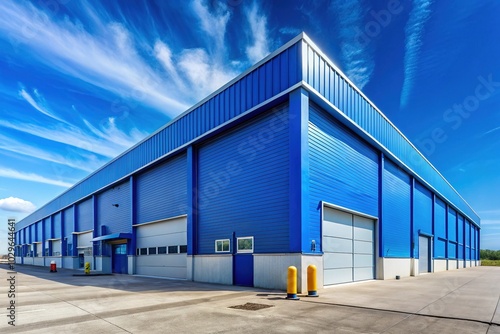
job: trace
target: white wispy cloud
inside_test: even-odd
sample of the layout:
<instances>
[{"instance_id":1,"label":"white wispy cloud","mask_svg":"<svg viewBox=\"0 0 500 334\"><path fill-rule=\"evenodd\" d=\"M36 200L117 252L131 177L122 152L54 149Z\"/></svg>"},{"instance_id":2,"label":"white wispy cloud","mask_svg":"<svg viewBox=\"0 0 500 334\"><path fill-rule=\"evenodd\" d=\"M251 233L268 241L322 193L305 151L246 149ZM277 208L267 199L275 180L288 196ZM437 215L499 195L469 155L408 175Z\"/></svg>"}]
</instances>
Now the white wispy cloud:
<instances>
[{"instance_id":1,"label":"white wispy cloud","mask_svg":"<svg viewBox=\"0 0 500 334\"><path fill-rule=\"evenodd\" d=\"M270 53L269 48L268 40L267 21L267 16L261 13L259 7L255 1L250 8L246 11L246 15L250 29L251 34L250 37L254 42L246 48L246 53L249 60L251 64L256 63Z\"/></svg>"},{"instance_id":2,"label":"white wispy cloud","mask_svg":"<svg viewBox=\"0 0 500 334\"><path fill-rule=\"evenodd\" d=\"M58 124L50 126L41 126L34 124L12 122L4 120L0 120L0 126L26 133L49 140L78 148L110 158L114 158L146 136L146 133L135 129L127 135L117 129L113 118L111 118L102 125L102 129L98 129L85 120L84 121L92 133L98 137L92 136L78 127L66 124Z\"/></svg>"},{"instance_id":3,"label":"white wispy cloud","mask_svg":"<svg viewBox=\"0 0 500 334\"><path fill-rule=\"evenodd\" d=\"M484 133L483 136L486 135L487 135L496 131L500 130L500 127L496 127Z\"/></svg>"},{"instance_id":4,"label":"white wispy cloud","mask_svg":"<svg viewBox=\"0 0 500 334\"><path fill-rule=\"evenodd\" d=\"M104 164L106 162L93 154L87 154L69 150L66 155L56 153L46 149L42 149L35 147L31 144L24 143L13 138L0 134L0 150L3 150L46 161L88 172L92 172Z\"/></svg>"},{"instance_id":5,"label":"white wispy cloud","mask_svg":"<svg viewBox=\"0 0 500 334\"><path fill-rule=\"evenodd\" d=\"M200 0L194 0L192 4L194 12L199 19L201 25L201 29L209 36L213 39L213 54L222 55L225 49L225 40L226 28L231 15L227 7L223 1L213 2L215 9L210 11L205 3Z\"/></svg>"},{"instance_id":6,"label":"white wispy cloud","mask_svg":"<svg viewBox=\"0 0 500 334\"><path fill-rule=\"evenodd\" d=\"M66 188L70 187L74 184L63 181L51 179L34 173L27 173L5 168L0 167L0 177L22 180L30 181L39 183L48 184L54 185Z\"/></svg>"},{"instance_id":7,"label":"white wispy cloud","mask_svg":"<svg viewBox=\"0 0 500 334\"><path fill-rule=\"evenodd\" d=\"M373 73L375 64L372 58L371 46L369 42L364 41L360 42L360 33L364 28L364 19L366 7L361 0L334 0L329 9L336 14L339 25L339 35L341 39L341 46L342 58L346 74L361 90L370 80Z\"/></svg>"},{"instance_id":8,"label":"white wispy cloud","mask_svg":"<svg viewBox=\"0 0 500 334\"><path fill-rule=\"evenodd\" d=\"M19 47L27 46L32 52L34 61L38 61L63 74L83 81L110 92L129 98L139 98L142 104L151 106L170 116L174 116L188 107L178 96L168 94L169 90L164 88L175 88L156 73L154 69L138 53L133 38L124 26L115 22L107 22L102 24L103 30L91 34L84 30L81 24L73 23L68 20L60 21L53 20L45 13L29 3L19 2L1 1L0 6L0 32L7 36L16 36Z\"/></svg>"},{"instance_id":9,"label":"white wispy cloud","mask_svg":"<svg viewBox=\"0 0 500 334\"><path fill-rule=\"evenodd\" d=\"M10 197L6 198L0 199L0 209L6 211L14 212L29 213L33 212L36 208L34 204L29 201L14 197Z\"/></svg>"},{"instance_id":10,"label":"white wispy cloud","mask_svg":"<svg viewBox=\"0 0 500 334\"><path fill-rule=\"evenodd\" d=\"M421 49L423 42L422 40L425 29L424 28L431 15L431 8L432 0L413 0L413 7L409 15L409 18L405 28L405 46L404 69L404 79L400 101L401 108L406 106L413 87L415 78L418 72L418 62Z\"/></svg>"}]
</instances>

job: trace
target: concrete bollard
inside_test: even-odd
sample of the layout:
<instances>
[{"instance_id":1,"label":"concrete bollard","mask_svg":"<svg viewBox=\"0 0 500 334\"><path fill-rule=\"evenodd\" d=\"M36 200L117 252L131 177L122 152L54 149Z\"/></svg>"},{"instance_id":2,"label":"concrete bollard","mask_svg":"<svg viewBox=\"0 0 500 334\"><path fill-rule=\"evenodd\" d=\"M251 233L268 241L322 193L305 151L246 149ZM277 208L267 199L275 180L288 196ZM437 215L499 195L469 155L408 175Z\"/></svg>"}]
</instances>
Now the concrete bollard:
<instances>
[{"instance_id":1,"label":"concrete bollard","mask_svg":"<svg viewBox=\"0 0 500 334\"><path fill-rule=\"evenodd\" d=\"M290 266L288 267L287 280L287 295L286 299L294 300L298 300L300 299L297 295L297 268L294 266Z\"/></svg>"},{"instance_id":2,"label":"concrete bollard","mask_svg":"<svg viewBox=\"0 0 500 334\"><path fill-rule=\"evenodd\" d=\"M307 269L307 275L308 297L317 297L319 296L317 292L317 269L315 265L309 265Z\"/></svg>"}]
</instances>

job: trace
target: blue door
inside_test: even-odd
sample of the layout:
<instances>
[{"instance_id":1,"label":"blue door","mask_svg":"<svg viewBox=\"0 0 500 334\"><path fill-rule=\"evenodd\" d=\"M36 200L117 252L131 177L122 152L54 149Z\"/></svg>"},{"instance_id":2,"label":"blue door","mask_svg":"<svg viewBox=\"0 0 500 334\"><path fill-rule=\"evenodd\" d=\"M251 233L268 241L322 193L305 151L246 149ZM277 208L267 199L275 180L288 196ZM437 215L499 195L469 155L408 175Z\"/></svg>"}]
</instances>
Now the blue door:
<instances>
[{"instance_id":1,"label":"blue door","mask_svg":"<svg viewBox=\"0 0 500 334\"><path fill-rule=\"evenodd\" d=\"M254 269L253 258L253 254L235 254L233 257L233 279L234 285L245 286L253 287L253 277Z\"/></svg>"},{"instance_id":2,"label":"blue door","mask_svg":"<svg viewBox=\"0 0 500 334\"><path fill-rule=\"evenodd\" d=\"M127 248L127 244L120 244L116 245L113 245L112 262L112 273L127 274L128 272L128 265Z\"/></svg>"}]
</instances>

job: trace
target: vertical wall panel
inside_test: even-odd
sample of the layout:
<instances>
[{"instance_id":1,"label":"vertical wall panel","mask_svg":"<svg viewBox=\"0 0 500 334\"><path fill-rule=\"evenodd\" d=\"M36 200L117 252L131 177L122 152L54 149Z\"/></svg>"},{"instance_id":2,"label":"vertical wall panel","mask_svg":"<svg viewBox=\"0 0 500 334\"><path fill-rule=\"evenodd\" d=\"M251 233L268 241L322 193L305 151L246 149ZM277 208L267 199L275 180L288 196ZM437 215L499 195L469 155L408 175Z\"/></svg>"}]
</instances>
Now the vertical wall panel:
<instances>
[{"instance_id":1,"label":"vertical wall panel","mask_svg":"<svg viewBox=\"0 0 500 334\"><path fill-rule=\"evenodd\" d=\"M78 232L88 231L89 230L93 230L93 205L91 198L82 202L77 205L77 228Z\"/></svg>"},{"instance_id":2,"label":"vertical wall panel","mask_svg":"<svg viewBox=\"0 0 500 334\"><path fill-rule=\"evenodd\" d=\"M137 176L137 223L142 223L159 220L188 213L187 212L186 204L187 194L187 174L186 155L182 154L167 161Z\"/></svg>"},{"instance_id":3,"label":"vertical wall panel","mask_svg":"<svg viewBox=\"0 0 500 334\"><path fill-rule=\"evenodd\" d=\"M463 215L459 215L458 218L457 234L458 238L458 245L457 258L460 259L464 259L464 251L465 253L464 245L465 235L464 237L465 229L465 223Z\"/></svg>"},{"instance_id":4,"label":"vertical wall panel","mask_svg":"<svg viewBox=\"0 0 500 334\"><path fill-rule=\"evenodd\" d=\"M69 207L71 208L68 208L63 211L64 219L64 238L67 238L71 240L72 233L74 228L74 218L73 207Z\"/></svg>"},{"instance_id":5,"label":"vertical wall panel","mask_svg":"<svg viewBox=\"0 0 500 334\"><path fill-rule=\"evenodd\" d=\"M53 215L53 237L56 238L61 238L61 220L62 212L58 212L57 214Z\"/></svg>"},{"instance_id":6,"label":"vertical wall panel","mask_svg":"<svg viewBox=\"0 0 500 334\"><path fill-rule=\"evenodd\" d=\"M382 227L383 242L382 249L384 253L380 254L384 257L410 257L410 242L411 234L410 227L411 219L410 176L389 160L385 158L382 191L383 208Z\"/></svg>"},{"instance_id":7,"label":"vertical wall panel","mask_svg":"<svg viewBox=\"0 0 500 334\"><path fill-rule=\"evenodd\" d=\"M435 224L434 228L435 232L435 236L434 240L435 244L435 258L445 258L446 256L446 211L446 207L443 201L436 197L435 209L434 214L434 220Z\"/></svg>"},{"instance_id":8,"label":"vertical wall panel","mask_svg":"<svg viewBox=\"0 0 500 334\"><path fill-rule=\"evenodd\" d=\"M432 193L419 182L415 182L414 197L414 207L413 211L414 217L414 230L413 232L415 243L417 243L419 239L419 234L432 234ZM419 247L415 246L415 257L419 258Z\"/></svg>"},{"instance_id":9,"label":"vertical wall panel","mask_svg":"<svg viewBox=\"0 0 500 334\"><path fill-rule=\"evenodd\" d=\"M131 233L132 231L130 212L131 212L130 182L128 181L115 186L97 196L97 220L99 226L106 226L105 234L122 233ZM98 233L101 233L101 229L99 229Z\"/></svg>"},{"instance_id":10,"label":"vertical wall panel","mask_svg":"<svg viewBox=\"0 0 500 334\"><path fill-rule=\"evenodd\" d=\"M465 228L465 259L467 260L471 259L470 254L471 237L470 230L471 226L469 221L467 220L466 219Z\"/></svg>"},{"instance_id":11,"label":"vertical wall panel","mask_svg":"<svg viewBox=\"0 0 500 334\"><path fill-rule=\"evenodd\" d=\"M48 218L44 219L44 226L45 234L44 232L45 240L51 238L52 236L51 220L49 216Z\"/></svg>"},{"instance_id":12,"label":"vertical wall panel","mask_svg":"<svg viewBox=\"0 0 500 334\"><path fill-rule=\"evenodd\" d=\"M43 225L42 221L40 221L35 224L32 225L31 231L32 241L39 241L39 242L43 241Z\"/></svg>"},{"instance_id":13,"label":"vertical wall panel","mask_svg":"<svg viewBox=\"0 0 500 334\"><path fill-rule=\"evenodd\" d=\"M289 208L288 167L289 159L288 136L288 123L281 121L288 116L288 107L283 107L279 111L269 112L213 139L200 147L198 153L198 236L198 245L199 253L204 254L214 253L214 242L218 239L232 239L232 231L237 237L254 236L254 253L273 252L282 252L289 248L289 233L288 212Z\"/></svg>"},{"instance_id":14,"label":"vertical wall panel","mask_svg":"<svg viewBox=\"0 0 500 334\"><path fill-rule=\"evenodd\" d=\"M457 239L458 241L457 228L457 216L456 211L449 207L448 212L448 241L449 239L448 248L448 258L453 259L457 258L458 248Z\"/></svg>"}]
</instances>

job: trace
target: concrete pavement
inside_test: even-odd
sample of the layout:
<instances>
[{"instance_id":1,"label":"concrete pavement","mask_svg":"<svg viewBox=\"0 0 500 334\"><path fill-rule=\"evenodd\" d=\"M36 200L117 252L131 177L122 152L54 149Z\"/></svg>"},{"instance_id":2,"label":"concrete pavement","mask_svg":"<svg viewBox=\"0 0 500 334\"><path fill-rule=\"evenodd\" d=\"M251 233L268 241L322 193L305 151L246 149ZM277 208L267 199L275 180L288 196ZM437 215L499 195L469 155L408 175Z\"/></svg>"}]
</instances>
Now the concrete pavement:
<instances>
[{"instance_id":1,"label":"concrete pavement","mask_svg":"<svg viewBox=\"0 0 500 334\"><path fill-rule=\"evenodd\" d=\"M74 271L60 269L58 273L49 273L47 268L24 266L16 266L16 327L9 326L6 307L9 301L7 293L0 295L0 332L54 333L233 333L237 331L249 333L476 333L500 334L500 311L497 307L500 295L500 268L490 267L478 267L419 276L400 280L374 281L343 285L320 290L320 298L302 297L300 301L286 301L284 291L276 291L122 275L86 277L73 277ZM248 302L274 306L256 311L228 308ZM0 266L0 279L6 283L7 273L4 266Z\"/></svg>"}]
</instances>

